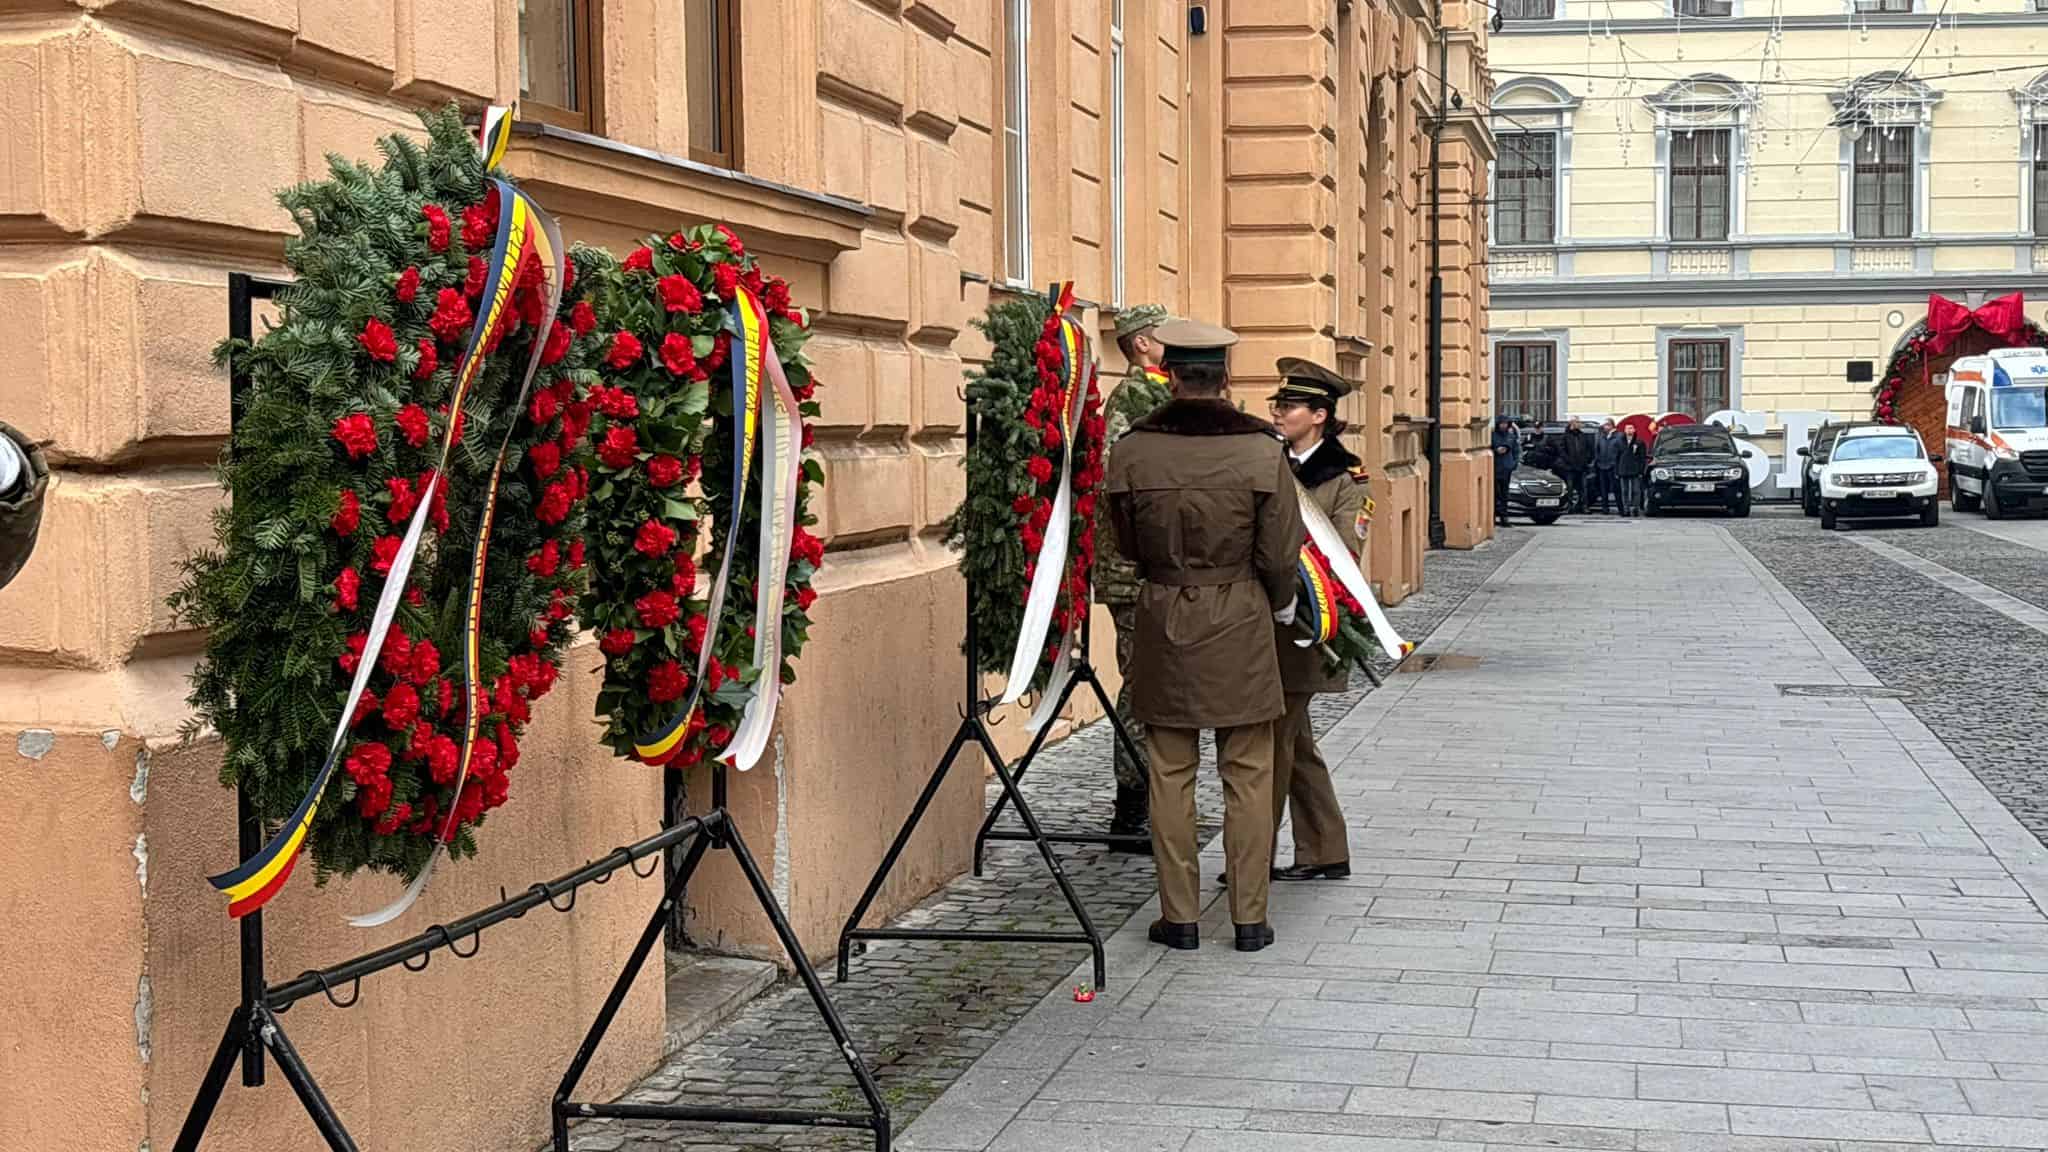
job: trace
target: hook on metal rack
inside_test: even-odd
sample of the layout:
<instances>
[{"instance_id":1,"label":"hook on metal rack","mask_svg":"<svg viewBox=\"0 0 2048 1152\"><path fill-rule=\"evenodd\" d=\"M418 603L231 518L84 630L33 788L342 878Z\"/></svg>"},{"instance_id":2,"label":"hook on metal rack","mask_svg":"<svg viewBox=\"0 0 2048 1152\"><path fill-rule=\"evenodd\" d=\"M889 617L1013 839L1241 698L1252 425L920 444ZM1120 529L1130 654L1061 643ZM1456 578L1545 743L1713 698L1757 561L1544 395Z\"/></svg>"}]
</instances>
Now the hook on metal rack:
<instances>
[{"instance_id":1,"label":"hook on metal rack","mask_svg":"<svg viewBox=\"0 0 2048 1152\"><path fill-rule=\"evenodd\" d=\"M474 929L468 937L472 942L471 948L466 952L460 949L452 938L448 940L447 946L450 952L458 958L466 959L474 957L480 951L481 943L480 929Z\"/></svg>"},{"instance_id":2,"label":"hook on metal rack","mask_svg":"<svg viewBox=\"0 0 2048 1152\"><path fill-rule=\"evenodd\" d=\"M360 977L350 982L351 995L345 1002L338 999L330 984L330 980L327 974L322 972L311 973L319 985L324 996L332 1006L343 1010L353 1007L360 999Z\"/></svg>"},{"instance_id":3,"label":"hook on metal rack","mask_svg":"<svg viewBox=\"0 0 2048 1152\"><path fill-rule=\"evenodd\" d=\"M432 953L430 950L420 954L416 957L401 960L401 967L410 972L422 972L430 965ZM413 962L417 960L417 965Z\"/></svg>"},{"instance_id":4,"label":"hook on metal rack","mask_svg":"<svg viewBox=\"0 0 2048 1152\"><path fill-rule=\"evenodd\" d=\"M543 889L550 907L557 911L566 913L574 908L577 897L577 889L573 887L567 889L568 904L560 904L556 902L556 893L545 884L537 885Z\"/></svg>"},{"instance_id":5,"label":"hook on metal rack","mask_svg":"<svg viewBox=\"0 0 2048 1152\"><path fill-rule=\"evenodd\" d=\"M647 858L650 863L646 871L641 871L634 860L629 857L627 866L637 878L644 879L651 877L660 869L662 859L660 855L651 853Z\"/></svg>"}]
</instances>

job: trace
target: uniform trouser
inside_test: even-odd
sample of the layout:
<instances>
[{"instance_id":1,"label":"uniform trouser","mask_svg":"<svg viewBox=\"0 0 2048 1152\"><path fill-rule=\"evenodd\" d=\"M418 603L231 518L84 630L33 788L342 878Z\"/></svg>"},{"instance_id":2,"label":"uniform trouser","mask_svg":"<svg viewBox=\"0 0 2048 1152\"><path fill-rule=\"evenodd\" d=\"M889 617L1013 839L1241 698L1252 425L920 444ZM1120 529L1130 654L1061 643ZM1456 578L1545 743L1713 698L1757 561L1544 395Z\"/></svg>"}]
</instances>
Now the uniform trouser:
<instances>
[{"instance_id":1,"label":"uniform trouser","mask_svg":"<svg viewBox=\"0 0 2048 1152\"><path fill-rule=\"evenodd\" d=\"M1345 822L1328 767L1316 743L1309 711L1311 693L1287 693L1286 712L1274 728L1273 821L1276 833L1284 812L1292 811L1293 866L1321 867L1349 861L1348 836Z\"/></svg>"},{"instance_id":2,"label":"uniform trouser","mask_svg":"<svg viewBox=\"0 0 2048 1152\"><path fill-rule=\"evenodd\" d=\"M1224 836L1232 919L1235 924L1251 925L1265 922L1274 836L1272 817L1273 721L1217 730L1218 764L1225 795ZM1149 726L1147 730L1152 810L1151 830L1163 918L1177 924L1195 923L1200 914L1195 795L1200 729Z\"/></svg>"},{"instance_id":3,"label":"uniform trouser","mask_svg":"<svg viewBox=\"0 0 2048 1152\"><path fill-rule=\"evenodd\" d=\"M1121 740L1113 739L1115 780L1120 787L1142 793L1148 789L1147 767L1143 753L1146 746L1146 729L1132 714L1129 706L1130 680L1134 667L1135 604L1113 604L1110 608L1116 631L1116 658L1121 681L1115 703L1117 713L1132 741L1140 751L1135 758Z\"/></svg>"}]
</instances>

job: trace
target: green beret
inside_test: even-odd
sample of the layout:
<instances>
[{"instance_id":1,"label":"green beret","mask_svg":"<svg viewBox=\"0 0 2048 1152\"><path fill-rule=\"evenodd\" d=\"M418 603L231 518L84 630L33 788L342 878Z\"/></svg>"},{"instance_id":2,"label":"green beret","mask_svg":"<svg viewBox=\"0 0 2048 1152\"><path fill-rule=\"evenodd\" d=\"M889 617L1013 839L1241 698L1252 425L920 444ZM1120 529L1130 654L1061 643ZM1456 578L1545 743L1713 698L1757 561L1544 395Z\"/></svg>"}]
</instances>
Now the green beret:
<instances>
[{"instance_id":1,"label":"green beret","mask_svg":"<svg viewBox=\"0 0 2048 1152\"><path fill-rule=\"evenodd\" d=\"M1156 304L1140 304L1126 307L1117 313L1115 325L1116 338L1121 340L1156 327L1168 321L1171 317L1165 308Z\"/></svg>"}]
</instances>

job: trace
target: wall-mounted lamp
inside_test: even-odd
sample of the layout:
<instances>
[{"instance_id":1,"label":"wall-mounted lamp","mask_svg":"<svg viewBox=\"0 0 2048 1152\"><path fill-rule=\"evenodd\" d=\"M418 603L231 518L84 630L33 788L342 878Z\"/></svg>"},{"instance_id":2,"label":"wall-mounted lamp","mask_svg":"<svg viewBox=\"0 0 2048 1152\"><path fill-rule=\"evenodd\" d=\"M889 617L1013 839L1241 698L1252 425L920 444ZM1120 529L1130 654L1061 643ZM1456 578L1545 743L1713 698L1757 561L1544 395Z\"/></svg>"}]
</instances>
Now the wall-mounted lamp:
<instances>
[{"instance_id":1,"label":"wall-mounted lamp","mask_svg":"<svg viewBox=\"0 0 2048 1152\"><path fill-rule=\"evenodd\" d=\"M1190 34L1196 36L1204 35L1207 30L1207 20L1206 5L1194 4L1188 8L1189 30Z\"/></svg>"}]
</instances>

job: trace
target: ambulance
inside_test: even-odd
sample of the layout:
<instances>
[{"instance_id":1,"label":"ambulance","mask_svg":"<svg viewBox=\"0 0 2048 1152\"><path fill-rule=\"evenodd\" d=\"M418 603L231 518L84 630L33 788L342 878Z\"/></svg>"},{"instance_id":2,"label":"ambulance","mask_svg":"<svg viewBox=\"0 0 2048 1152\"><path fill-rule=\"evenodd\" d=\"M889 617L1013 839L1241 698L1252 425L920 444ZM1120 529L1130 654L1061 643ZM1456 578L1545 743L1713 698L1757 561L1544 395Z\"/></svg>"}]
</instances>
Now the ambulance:
<instances>
[{"instance_id":1,"label":"ambulance","mask_svg":"<svg viewBox=\"0 0 2048 1152\"><path fill-rule=\"evenodd\" d=\"M2048 349L2010 348L1954 361L1947 386L1947 454L1953 507L1959 512L1981 509L1988 518L1997 519L2013 511L2048 509Z\"/></svg>"}]
</instances>

